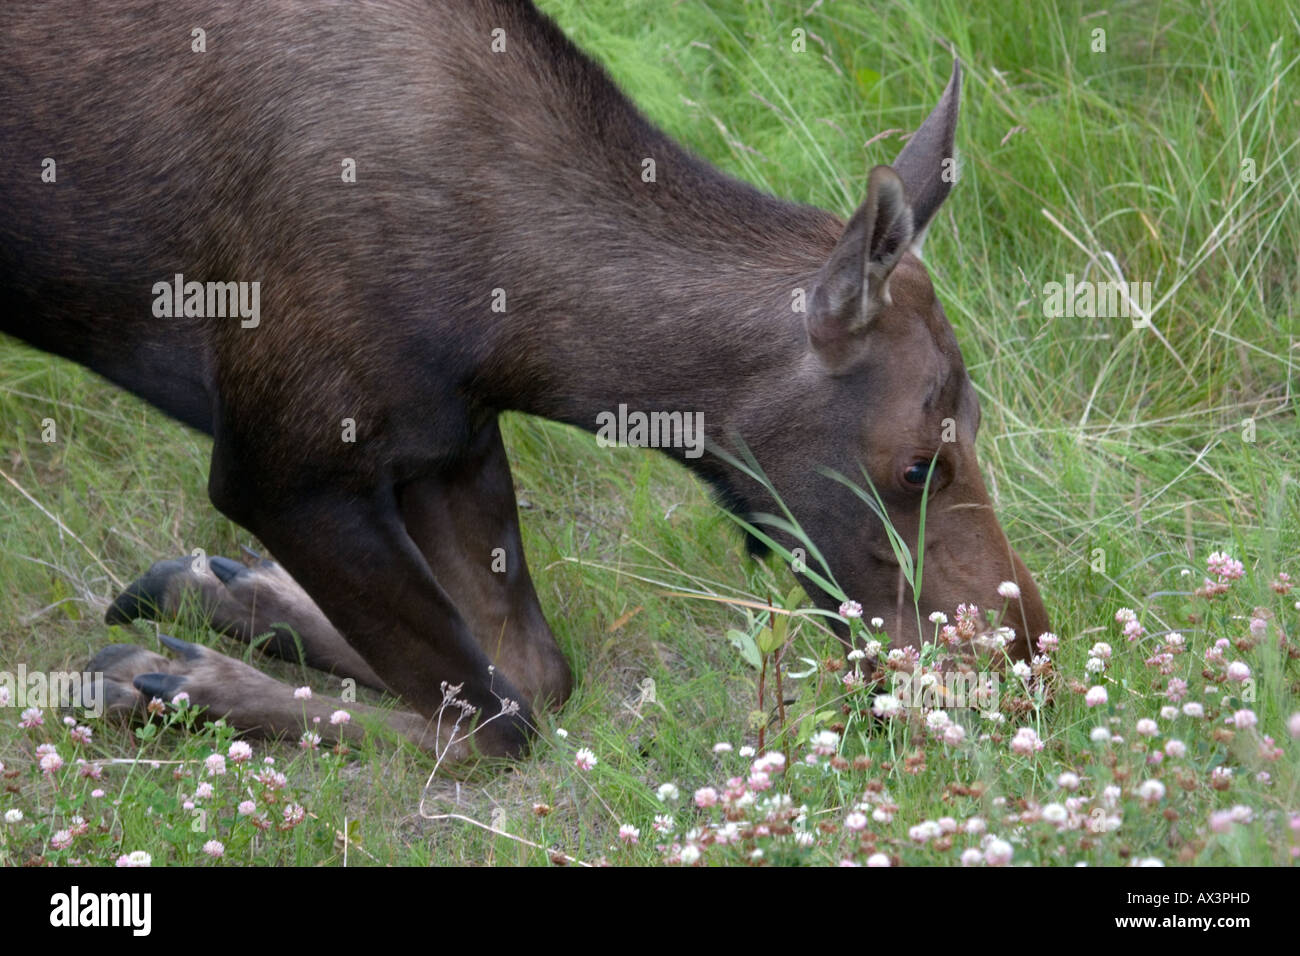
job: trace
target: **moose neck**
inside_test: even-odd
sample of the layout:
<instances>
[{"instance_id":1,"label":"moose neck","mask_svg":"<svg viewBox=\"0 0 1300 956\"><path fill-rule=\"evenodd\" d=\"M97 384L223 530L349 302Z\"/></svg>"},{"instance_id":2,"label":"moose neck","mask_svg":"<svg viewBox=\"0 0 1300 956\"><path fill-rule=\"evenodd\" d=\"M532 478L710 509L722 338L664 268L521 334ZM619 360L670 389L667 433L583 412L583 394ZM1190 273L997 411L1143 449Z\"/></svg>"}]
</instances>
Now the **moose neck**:
<instances>
[{"instance_id":1,"label":"moose neck","mask_svg":"<svg viewBox=\"0 0 1300 956\"><path fill-rule=\"evenodd\" d=\"M476 255L477 262L510 263L510 273L496 281L509 298L505 320L496 324L484 378L487 405L517 409L596 431L599 417L623 406L636 411L700 412L710 435L719 435L734 422L737 405L797 372L807 355L807 335L796 289L811 299L813 279L829 256L844 226L832 213L777 199L726 175L683 149L642 115L601 69L531 7L519 7L533 19L517 54L530 62L524 73L495 71L502 109L493 122L494 139L465 169L475 183L475 215L491 217L492 236Z\"/></svg>"},{"instance_id":2,"label":"moose neck","mask_svg":"<svg viewBox=\"0 0 1300 956\"><path fill-rule=\"evenodd\" d=\"M530 278L549 290L543 298L520 301L521 313L511 321L519 409L595 431L603 416L628 411L700 413L710 438L724 434L734 424L738 404L770 390L800 369L808 350L800 297L811 298L813 280L843 228L837 218L825 211L781 201L725 176L665 140L627 153L658 156L657 181L575 194L573 207L551 221L567 223L564 229L540 227L545 237L529 241Z\"/></svg>"}]
</instances>

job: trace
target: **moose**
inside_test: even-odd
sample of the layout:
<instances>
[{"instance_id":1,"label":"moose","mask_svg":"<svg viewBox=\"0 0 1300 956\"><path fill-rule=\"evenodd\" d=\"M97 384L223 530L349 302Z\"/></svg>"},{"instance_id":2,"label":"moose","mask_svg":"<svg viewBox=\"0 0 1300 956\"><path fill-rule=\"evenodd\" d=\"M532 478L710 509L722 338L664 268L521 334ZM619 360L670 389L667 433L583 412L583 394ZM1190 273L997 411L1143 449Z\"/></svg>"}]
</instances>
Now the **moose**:
<instances>
[{"instance_id":1,"label":"moose","mask_svg":"<svg viewBox=\"0 0 1300 956\"><path fill-rule=\"evenodd\" d=\"M528 0L323 0L315 4L124 0L90 11L30 0L8 4L0 50L0 331L83 365L212 439L208 492L218 511L256 536L275 560L160 561L115 599L108 622L169 613L197 596L217 629L245 640L270 633L268 650L394 694L413 710L379 715L416 744L458 757L523 755L538 708L562 706L574 680L541 610L523 552L514 484L497 419L508 409L589 429L618 407L700 414L710 441L701 455L666 446L738 516L778 514L778 496L823 555L826 571L901 647L926 639L916 617L967 601L1002 608L1019 659L1049 623L1036 585L997 520L974 452L981 411L957 342L920 257L922 240L949 192L962 70L955 64L941 100L891 163L870 169L865 199L850 218L772 197L711 167L648 121L599 66ZM164 637L175 657L127 644L106 647L90 666L105 673L109 706L126 712L180 693L244 731L283 735L334 709L213 650ZM869 478L902 540L925 548L924 579L914 596L879 516L830 472ZM448 684L480 719L469 740L450 739L436 721ZM795 569L814 604L832 611L840 602ZM735 466L741 441L769 481ZM997 592L1005 579L1020 586L1009 606ZM773 542L797 546L787 529L770 527ZM359 733L321 720L321 734Z\"/></svg>"}]
</instances>

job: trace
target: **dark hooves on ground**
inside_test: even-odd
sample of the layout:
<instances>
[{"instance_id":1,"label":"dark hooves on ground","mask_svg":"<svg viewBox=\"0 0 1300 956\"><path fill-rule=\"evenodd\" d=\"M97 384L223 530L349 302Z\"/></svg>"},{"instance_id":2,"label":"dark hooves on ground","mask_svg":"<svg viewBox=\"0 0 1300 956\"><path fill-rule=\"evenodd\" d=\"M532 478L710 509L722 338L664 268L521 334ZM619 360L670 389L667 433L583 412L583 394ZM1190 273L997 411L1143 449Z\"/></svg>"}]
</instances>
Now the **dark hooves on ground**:
<instances>
[{"instance_id":1,"label":"dark hooves on ground","mask_svg":"<svg viewBox=\"0 0 1300 956\"><path fill-rule=\"evenodd\" d=\"M167 585L174 575L184 572L190 559L178 558L159 561L152 565L145 574L130 584L114 601L105 614L105 622L110 625L122 625L136 619L154 620L161 614L164 607Z\"/></svg>"}]
</instances>

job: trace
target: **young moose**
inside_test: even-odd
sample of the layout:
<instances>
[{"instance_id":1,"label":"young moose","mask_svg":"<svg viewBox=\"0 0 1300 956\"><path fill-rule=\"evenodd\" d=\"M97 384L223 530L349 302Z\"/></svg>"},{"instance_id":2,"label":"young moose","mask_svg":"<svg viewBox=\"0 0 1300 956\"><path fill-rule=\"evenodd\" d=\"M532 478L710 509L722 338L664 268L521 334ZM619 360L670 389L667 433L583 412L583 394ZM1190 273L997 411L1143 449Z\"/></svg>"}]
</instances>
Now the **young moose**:
<instances>
[{"instance_id":1,"label":"young moose","mask_svg":"<svg viewBox=\"0 0 1300 956\"><path fill-rule=\"evenodd\" d=\"M512 699L519 709L481 725L472 742L482 754L517 755L526 749L533 708L563 704L573 680L540 609L526 564L498 414L513 409L595 430L600 413L627 407L700 412L715 450L747 446L825 558L834 580L902 645L921 641L911 594L881 523L828 469L861 481L864 467L900 533L915 551L923 491L929 478L921 616L967 601L1002 609L999 581L1020 584L1005 613L1018 658L1048 625L1038 591L996 520L974 453L980 410L953 333L918 255L922 238L948 193L961 75L956 67L939 104L891 165L872 169L865 200L846 224L830 213L770 197L713 169L650 124L602 71L526 0L322 0L316 4L123 0L88 12L27 0L7 5L0 57L0 329L83 364L214 439L208 491L217 509L261 539L280 563L162 561L115 602L109 622L174 611L183 593L199 593L218 628L246 639L273 629L272 649L293 657L298 634L308 663L398 694L415 712L388 719L429 748L446 681L486 719ZM108 673L112 706L128 709L181 692L247 731L298 733L304 705L288 687L213 651L176 641L177 660L134 647L109 647L91 665ZM670 448L741 515L779 512L765 489L712 452L693 458ZM166 308L174 278L257 291L215 314L200 295ZM805 580L814 602L831 609L839 602ZM331 705L306 701L309 716L328 714Z\"/></svg>"}]
</instances>

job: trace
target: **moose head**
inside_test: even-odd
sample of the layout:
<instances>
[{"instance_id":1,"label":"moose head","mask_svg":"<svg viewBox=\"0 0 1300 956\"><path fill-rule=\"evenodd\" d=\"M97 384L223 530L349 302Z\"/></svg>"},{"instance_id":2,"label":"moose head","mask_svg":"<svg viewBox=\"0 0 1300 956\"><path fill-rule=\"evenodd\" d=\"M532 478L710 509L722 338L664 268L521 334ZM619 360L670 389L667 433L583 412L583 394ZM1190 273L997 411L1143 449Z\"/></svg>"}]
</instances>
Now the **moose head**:
<instances>
[{"instance_id":1,"label":"moose head","mask_svg":"<svg viewBox=\"0 0 1300 956\"><path fill-rule=\"evenodd\" d=\"M960 67L956 65L941 101L890 166L876 166L870 173L867 197L848 222L814 281L806 314L806 343L779 402L750 401L747 418L736 425L772 484L849 598L860 603L867 618L880 617L895 646L916 645L935 631L927 619L935 610L951 615L960 602L999 612L999 625L1015 629L1008 653L1022 659L1032 655L1031 642L1050 626L1035 583L998 522L975 453L981 410L953 331L920 258L922 240L955 180L953 143L959 105ZM746 513L779 513L779 504L761 492L748 494L729 489L732 508ZM922 571L921 580L909 580L908 558L901 563L881 514L882 510ZM820 605L832 610L838 601L803 575L804 586ZM786 533L781 543L793 551L805 543ZM824 573L810 555L805 567Z\"/></svg>"}]
</instances>

